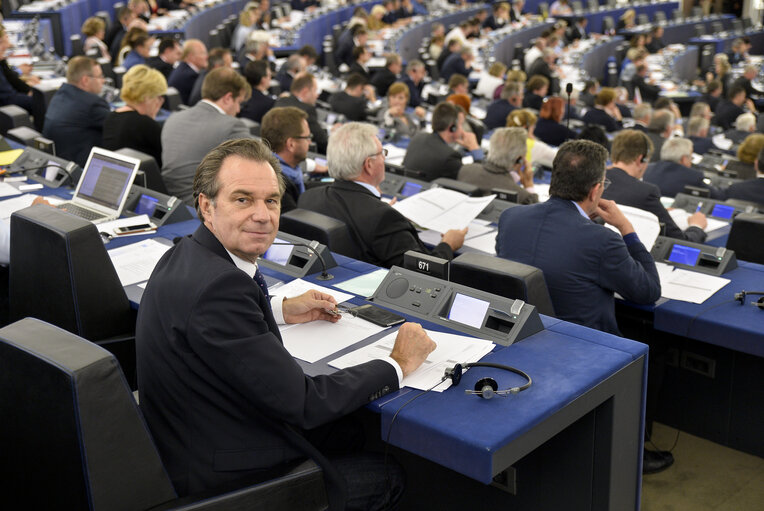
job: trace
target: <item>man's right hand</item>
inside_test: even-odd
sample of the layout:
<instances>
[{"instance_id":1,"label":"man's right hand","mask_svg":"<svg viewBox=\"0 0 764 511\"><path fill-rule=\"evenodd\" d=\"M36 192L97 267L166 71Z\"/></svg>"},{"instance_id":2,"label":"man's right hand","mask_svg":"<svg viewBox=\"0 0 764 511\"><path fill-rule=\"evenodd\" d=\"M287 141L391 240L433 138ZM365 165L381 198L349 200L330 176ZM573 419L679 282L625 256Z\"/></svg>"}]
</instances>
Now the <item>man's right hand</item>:
<instances>
[{"instance_id":1,"label":"man's right hand","mask_svg":"<svg viewBox=\"0 0 764 511\"><path fill-rule=\"evenodd\" d=\"M419 367L425 360L430 353L435 350L437 346L435 342L429 337L420 324L407 322L402 325L398 332L390 357L398 363L402 370L404 378Z\"/></svg>"},{"instance_id":2,"label":"man's right hand","mask_svg":"<svg viewBox=\"0 0 764 511\"><path fill-rule=\"evenodd\" d=\"M706 229L707 225L707 218L702 212L696 212L688 217L688 225L692 226L696 226L704 230Z\"/></svg>"},{"instance_id":3,"label":"man's right hand","mask_svg":"<svg viewBox=\"0 0 764 511\"><path fill-rule=\"evenodd\" d=\"M471 132L464 132L462 138L456 141L462 146L469 151L477 150L480 147L477 141L476 135Z\"/></svg>"},{"instance_id":4,"label":"man's right hand","mask_svg":"<svg viewBox=\"0 0 764 511\"><path fill-rule=\"evenodd\" d=\"M607 223L615 227L620 232L622 236L635 232L635 231L631 223L618 207L616 203L612 200L600 199L596 209L596 214L600 217Z\"/></svg>"},{"instance_id":5,"label":"man's right hand","mask_svg":"<svg viewBox=\"0 0 764 511\"><path fill-rule=\"evenodd\" d=\"M449 245L453 251L455 251L462 247L468 228L466 227L463 229L452 229L443 234L441 241Z\"/></svg>"}]
</instances>

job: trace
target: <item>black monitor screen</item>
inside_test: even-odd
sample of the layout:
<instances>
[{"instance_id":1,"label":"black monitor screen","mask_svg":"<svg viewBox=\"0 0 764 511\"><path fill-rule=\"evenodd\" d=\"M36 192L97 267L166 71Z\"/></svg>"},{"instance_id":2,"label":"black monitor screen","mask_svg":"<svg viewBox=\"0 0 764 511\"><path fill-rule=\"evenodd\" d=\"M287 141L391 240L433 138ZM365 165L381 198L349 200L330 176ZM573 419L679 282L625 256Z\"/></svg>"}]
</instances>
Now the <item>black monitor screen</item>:
<instances>
[{"instance_id":1,"label":"black monitor screen","mask_svg":"<svg viewBox=\"0 0 764 511\"><path fill-rule=\"evenodd\" d=\"M731 219L735 209L733 206L729 206L720 204L716 204L711 212L711 216L718 217L716 218Z\"/></svg>"},{"instance_id":2,"label":"black monitor screen","mask_svg":"<svg viewBox=\"0 0 764 511\"><path fill-rule=\"evenodd\" d=\"M675 244L672 249L668 259L671 262L688 265L689 266L695 266L698 260L701 250L696 248Z\"/></svg>"}]
</instances>

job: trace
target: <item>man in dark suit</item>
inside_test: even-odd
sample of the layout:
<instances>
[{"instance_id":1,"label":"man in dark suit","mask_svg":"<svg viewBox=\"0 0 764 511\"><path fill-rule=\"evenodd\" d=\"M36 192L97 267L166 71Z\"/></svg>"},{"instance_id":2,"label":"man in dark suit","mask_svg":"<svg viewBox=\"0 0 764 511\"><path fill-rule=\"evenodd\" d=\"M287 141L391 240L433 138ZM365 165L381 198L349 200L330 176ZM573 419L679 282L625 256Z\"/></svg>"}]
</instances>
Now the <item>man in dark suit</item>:
<instances>
[{"instance_id":1,"label":"man in dark suit","mask_svg":"<svg viewBox=\"0 0 764 511\"><path fill-rule=\"evenodd\" d=\"M649 305L660 297L660 284L653 259L638 238L631 224L614 202L600 199L607 182L604 175L608 152L601 146L586 139L565 142L559 149L554 161L549 200L544 203L504 210L499 220L496 248L497 256L538 267L543 271L557 317L569 321L619 335L614 308L614 291L628 300ZM620 235L590 220L594 214L618 229Z\"/></svg>"},{"instance_id":2,"label":"man in dark suit","mask_svg":"<svg viewBox=\"0 0 764 511\"><path fill-rule=\"evenodd\" d=\"M659 98L661 90L659 86L652 84L647 81L648 69L645 64L639 64L636 69L636 73L632 79L632 83L635 91L639 90L641 96L643 101L648 103L652 103Z\"/></svg>"},{"instance_id":3,"label":"man in dark suit","mask_svg":"<svg viewBox=\"0 0 764 511\"><path fill-rule=\"evenodd\" d=\"M368 61L371 59L371 54L365 46L358 46L352 49L352 63L349 67L348 74L360 74L365 78L367 82L370 80L371 76L367 66Z\"/></svg>"},{"instance_id":4,"label":"man in dark suit","mask_svg":"<svg viewBox=\"0 0 764 511\"><path fill-rule=\"evenodd\" d=\"M709 105L711 111L715 112L720 100L723 90L722 83L718 80L712 80L706 84L705 92L699 101Z\"/></svg>"},{"instance_id":5,"label":"man in dark suit","mask_svg":"<svg viewBox=\"0 0 764 511\"><path fill-rule=\"evenodd\" d=\"M105 34L104 39L104 43L109 49L113 61L116 60L116 56L119 51L122 39L126 33L128 25L135 19L135 15L129 7L123 6L117 11L117 20L109 29Z\"/></svg>"},{"instance_id":6,"label":"man in dark suit","mask_svg":"<svg viewBox=\"0 0 764 511\"><path fill-rule=\"evenodd\" d=\"M486 110L486 116L484 120L486 127L490 130L506 126L506 118L512 111L522 106L524 93L522 84L518 82L508 82L502 89L499 99L491 103Z\"/></svg>"},{"instance_id":7,"label":"man in dark suit","mask_svg":"<svg viewBox=\"0 0 764 511\"><path fill-rule=\"evenodd\" d=\"M664 28L660 25L655 25L651 30L651 38L650 42L646 45L646 49L652 54L657 53L663 49L666 46L662 38L664 34Z\"/></svg>"},{"instance_id":8,"label":"man in dark suit","mask_svg":"<svg viewBox=\"0 0 764 511\"><path fill-rule=\"evenodd\" d=\"M454 144L458 144L469 152L475 161L482 161L484 156L474 134L463 131L464 114L460 107L448 102L444 102L437 105L433 112L432 121L432 133L419 133L410 141L403 162L404 169L418 172L422 175L422 179L429 181L442 177L457 179L458 173L462 165L462 154L450 147Z\"/></svg>"},{"instance_id":9,"label":"man in dark suit","mask_svg":"<svg viewBox=\"0 0 764 511\"><path fill-rule=\"evenodd\" d=\"M425 66L423 62L415 59L409 62L406 67L406 72L401 81L407 85L409 89L409 101L408 106L416 108L421 105L422 101L421 95L424 84L424 77L427 75Z\"/></svg>"},{"instance_id":10,"label":"man in dark suit","mask_svg":"<svg viewBox=\"0 0 764 511\"><path fill-rule=\"evenodd\" d=\"M201 100L201 89L207 74L213 70L222 67L232 68L232 57L230 49L226 48L219 47L210 49L208 55L208 62L207 69L200 72L190 92L188 100L188 105L193 106Z\"/></svg>"},{"instance_id":11,"label":"man in dark suit","mask_svg":"<svg viewBox=\"0 0 764 511\"><path fill-rule=\"evenodd\" d=\"M352 53L354 48L358 46L365 46L368 40L368 33L365 27L359 24L352 27L349 32L349 37L341 37L338 41L338 45L335 51L335 59L338 65L343 63L349 66L352 64Z\"/></svg>"},{"instance_id":12,"label":"man in dark suit","mask_svg":"<svg viewBox=\"0 0 764 511\"><path fill-rule=\"evenodd\" d=\"M472 63L474 60L474 55L471 48L464 47L460 51L453 53L447 57L440 72L442 79L447 82L452 75L459 74L468 77L471 71Z\"/></svg>"},{"instance_id":13,"label":"man in dark suit","mask_svg":"<svg viewBox=\"0 0 764 511\"><path fill-rule=\"evenodd\" d=\"M708 137L708 133L710 125L709 120L703 117L691 117L687 124L687 131L688 138L693 142L693 152L702 155L706 154L710 149L717 149L711 138Z\"/></svg>"},{"instance_id":14,"label":"man in dark suit","mask_svg":"<svg viewBox=\"0 0 764 511\"><path fill-rule=\"evenodd\" d=\"M512 0L511 4L511 8L509 12L510 21L515 22L519 22L523 20L524 14L523 10L524 4L524 0Z\"/></svg>"},{"instance_id":15,"label":"man in dark suit","mask_svg":"<svg viewBox=\"0 0 764 511\"><path fill-rule=\"evenodd\" d=\"M727 131L732 128L736 120L741 114L746 113L742 106L747 105L750 111L755 112L756 110L751 100L747 99L745 90L741 85L730 86L728 97L719 101L715 111L714 123Z\"/></svg>"},{"instance_id":16,"label":"man in dark suit","mask_svg":"<svg viewBox=\"0 0 764 511\"><path fill-rule=\"evenodd\" d=\"M754 96L760 96L764 95L764 91L759 90L752 85L752 80L756 78L759 73L759 68L755 65L749 64L744 67L744 73L733 82L733 86L737 85L741 86L745 89L747 97L751 98Z\"/></svg>"},{"instance_id":17,"label":"man in dark suit","mask_svg":"<svg viewBox=\"0 0 764 511\"><path fill-rule=\"evenodd\" d=\"M301 72L305 71L302 58L297 54L291 54L287 60L279 69L275 77L275 78L279 85L281 91L289 91L291 88L291 84L295 76Z\"/></svg>"},{"instance_id":18,"label":"man in dark suit","mask_svg":"<svg viewBox=\"0 0 764 511\"><path fill-rule=\"evenodd\" d=\"M189 39L183 44L182 60L180 64L175 68L168 79L168 85L177 89L184 104L189 104L189 100L191 92L200 72L206 69L208 64L208 54L207 49L202 41L195 39Z\"/></svg>"},{"instance_id":19,"label":"man in dark suit","mask_svg":"<svg viewBox=\"0 0 764 511\"><path fill-rule=\"evenodd\" d=\"M648 126L652 117L653 109L651 105L647 103L642 103L635 106L633 113L634 124L633 129L647 133L648 129Z\"/></svg>"},{"instance_id":20,"label":"man in dark suit","mask_svg":"<svg viewBox=\"0 0 764 511\"><path fill-rule=\"evenodd\" d=\"M386 96L389 88L394 82L398 80L398 76L402 70L402 61L399 55L390 53L386 55L385 67L375 73L372 77L370 83L376 89L376 93L380 98Z\"/></svg>"},{"instance_id":21,"label":"man in dark suit","mask_svg":"<svg viewBox=\"0 0 764 511\"><path fill-rule=\"evenodd\" d=\"M661 191L656 185L641 181L648 165L653 148L651 140L645 134L634 130L623 130L616 135L611 148L612 167L607 171L607 177L611 183L602 196L623 206L629 206L644 210L655 215L660 223L665 224L665 236L701 243L705 241L706 235L704 231L707 224L705 215L699 212L692 214L688 219L688 228L683 232L676 224L660 201Z\"/></svg>"},{"instance_id":22,"label":"man in dark suit","mask_svg":"<svg viewBox=\"0 0 764 511\"><path fill-rule=\"evenodd\" d=\"M710 190L712 198L724 200L724 192L718 188L705 185L703 172L692 168L693 142L687 138L670 138L663 145L661 149L660 160L649 164L643 178L645 182L652 183L659 187L662 196L675 197L677 193L683 193L685 186L692 186Z\"/></svg>"},{"instance_id":23,"label":"man in dark suit","mask_svg":"<svg viewBox=\"0 0 764 511\"><path fill-rule=\"evenodd\" d=\"M244 75L252 88L252 97L242 106L239 116L248 118L256 122L260 123L265 113L273 107L276 100L268 94L272 76L268 62L262 60L248 63L244 71Z\"/></svg>"},{"instance_id":24,"label":"man in dark suit","mask_svg":"<svg viewBox=\"0 0 764 511\"><path fill-rule=\"evenodd\" d=\"M310 130L317 147L317 151L321 154L325 154L327 145L327 133L319 122L315 105L319 95L317 80L312 74L306 72L296 76L292 83L291 93L289 96L278 98L274 105L275 107L294 106L303 110L308 114L308 122Z\"/></svg>"},{"instance_id":25,"label":"man in dark suit","mask_svg":"<svg viewBox=\"0 0 764 511\"><path fill-rule=\"evenodd\" d=\"M172 38L163 38L160 42L158 48L158 56L150 57L146 60L146 65L159 71L168 79L174 69L175 64L181 59L182 51L178 41Z\"/></svg>"},{"instance_id":26,"label":"man in dark suit","mask_svg":"<svg viewBox=\"0 0 764 511\"><path fill-rule=\"evenodd\" d=\"M367 114L367 100L364 89L368 83L366 79L362 74L354 73L347 78L345 89L337 92L330 96L329 101L332 111L343 114L348 120L361 122L366 120Z\"/></svg>"},{"instance_id":27,"label":"man in dark suit","mask_svg":"<svg viewBox=\"0 0 764 511\"><path fill-rule=\"evenodd\" d=\"M330 138L327 156L330 176L336 179L331 185L311 188L301 195L298 203L299 207L329 215L346 223L359 251L358 258L376 265L389 268L394 265L402 265L404 253L410 249L451 260L454 251L462 246L466 230L450 230L443 234L442 242L429 251L420 240L414 227L402 214L381 200L378 188L385 177L384 150L377 137L378 127L368 124L348 123L335 130Z\"/></svg>"},{"instance_id":28,"label":"man in dark suit","mask_svg":"<svg viewBox=\"0 0 764 511\"><path fill-rule=\"evenodd\" d=\"M575 41L580 40L587 39L588 35L586 31L586 28L588 21L586 17L577 17L572 25L568 28L566 32L565 37L567 44L571 44Z\"/></svg>"},{"instance_id":29,"label":"man in dark suit","mask_svg":"<svg viewBox=\"0 0 764 511\"><path fill-rule=\"evenodd\" d=\"M528 69L527 74L530 77L538 75L546 77L549 82L549 93L554 94L559 93L559 82L557 75L555 63L557 56L555 50L551 48L545 48L542 53L542 56L535 60Z\"/></svg>"},{"instance_id":30,"label":"man in dark suit","mask_svg":"<svg viewBox=\"0 0 764 511\"><path fill-rule=\"evenodd\" d=\"M734 124L734 129L727 130L724 134L725 138L732 140L734 144L740 145L750 134L756 132L756 124L757 120L755 114L747 112L738 116Z\"/></svg>"},{"instance_id":31,"label":"man in dark suit","mask_svg":"<svg viewBox=\"0 0 764 511\"><path fill-rule=\"evenodd\" d=\"M667 109L659 109L654 112L651 118L645 133L651 141L653 149L650 154L651 161L658 161L661 149L666 140L670 137L674 128L675 118L674 113Z\"/></svg>"},{"instance_id":32,"label":"man in dark suit","mask_svg":"<svg viewBox=\"0 0 764 511\"><path fill-rule=\"evenodd\" d=\"M257 268L257 259L271 246L278 231L280 200L284 185L275 159L266 145L254 140L232 140L212 150L199 167L194 182L195 204L202 224L190 238L184 238L164 255L155 269L143 295L136 328L136 342L142 410L175 489L181 496L239 485L243 486L284 474L309 456L322 465L329 481L328 492L333 506L343 506L345 498L335 485L349 470L366 475L368 483L354 477L347 479L347 501L362 509L393 507L401 492L398 470L393 469L393 487L388 491L382 462L369 463L369 457L353 453L354 463L331 463L319 452L315 432L368 402L397 389L402 378L418 367L435 346L418 324L402 326L391 355L328 375L309 378L283 346L277 323L337 322L336 301L329 295L313 290L295 298L269 300L266 282Z\"/></svg>"},{"instance_id":33,"label":"man in dark suit","mask_svg":"<svg viewBox=\"0 0 764 511\"><path fill-rule=\"evenodd\" d=\"M762 148L754 162L754 168L758 174L756 178L735 183L729 186L726 190L726 198L730 198L749 201L764 205L764 148Z\"/></svg>"},{"instance_id":34,"label":"man in dark suit","mask_svg":"<svg viewBox=\"0 0 764 511\"><path fill-rule=\"evenodd\" d=\"M43 135L55 142L57 155L65 159L76 162L79 166L84 166L92 147L101 145L103 124L110 111L108 103L99 96L104 83L103 72L98 62L88 57L80 56L70 59L67 68L67 80L52 98L45 115Z\"/></svg>"},{"instance_id":35,"label":"man in dark suit","mask_svg":"<svg viewBox=\"0 0 764 511\"><path fill-rule=\"evenodd\" d=\"M442 50L436 61L436 66L438 70L442 73L443 68L446 61L451 55L456 54L460 51L462 46L460 40L455 38L451 38L447 43Z\"/></svg>"}]
</instances>

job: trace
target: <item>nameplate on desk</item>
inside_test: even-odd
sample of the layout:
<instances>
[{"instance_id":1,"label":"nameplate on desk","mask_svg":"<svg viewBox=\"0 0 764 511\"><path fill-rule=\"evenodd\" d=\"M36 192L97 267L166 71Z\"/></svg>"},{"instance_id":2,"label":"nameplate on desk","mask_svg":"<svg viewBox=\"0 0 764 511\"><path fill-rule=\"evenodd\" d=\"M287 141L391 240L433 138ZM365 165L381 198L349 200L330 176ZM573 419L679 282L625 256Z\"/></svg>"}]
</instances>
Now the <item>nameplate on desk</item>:
<instances>
[{"instance_id":1,"label":"nameplate on desk","mask_svg":"<svg viewBox=\"0 0 764 511\"><path fill-rule=\"evenodd\" d=\"M651 254L656 262L662 262L676 267L695 271L706 274L718 276L737 268L736 256L734 251L721 247L717 247L659 236L652 247Z\"/></svg>"},{"instance_id":2,"label":"nameplate on desk","mask_svg":"<svg viewBox=\"0 0 764 511\"><path fill-rule=\"evenodd\" d=\"M412 250L408 250L404 255L404 267L411 270L445 280L449 280L449 276L450 264L449 260L426 254Z\"/></svg>"},{"instance_id":3,"label":"nameplate on desk","mask_svg":"<svg viewBox=\"0 0 764 511\"><path fill-rule=\"evenodd\" d=\"M542 322L535 307L520 300L515 300L496 295L399 267L393 266L375 292L368 300L378 305L473 336L489 340L497 344L507 346L544 329Z\"/></svg>"}]
</instances>

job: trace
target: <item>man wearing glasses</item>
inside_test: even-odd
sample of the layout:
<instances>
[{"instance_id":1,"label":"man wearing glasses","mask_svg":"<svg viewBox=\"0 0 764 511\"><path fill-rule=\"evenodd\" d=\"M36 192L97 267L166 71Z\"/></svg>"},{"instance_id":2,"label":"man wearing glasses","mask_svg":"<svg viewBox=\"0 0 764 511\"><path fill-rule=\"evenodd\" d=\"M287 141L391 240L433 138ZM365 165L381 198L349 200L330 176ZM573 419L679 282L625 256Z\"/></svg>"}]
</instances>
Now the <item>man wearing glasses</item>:
<instances>
[{"instance_id":1,"label":"man wearing glasses","mask_svg":"<svg viewBox=\"0 0 764 511\"><path fill-rule=\"evenodd\" d=\"M78 56L69 61L67 69L67 80L56 93L48 106L45 117L43 136L54 141L58 156L76 162L79 166L84 166L92 146L102 144L102 132L104 121L110 110L108 103L99 96L103 87L104 79L103 71L97 61L88 57Z\"/></svg>"},{"instance_id":2,"label":"man wearing glasses","mask_svg":"<svg viewBox=\"0 0 764 511\"><path fill-rule=\"evenodd\" d=\"M402 265L404 253L410 249L448 259L453 258L453 252L462 246L466 230L449 230L443 235L442 240L433 250L428 250L420 240L414 227L402 214L380 199L379 186L385 178L385 150L377 137L378 127L363 123L348 123L335 130L329 138L327 153L329 175L336 180L329 186L311 188L301 195L298 203L299 207L331 216L345 222L358 248L356 258L387 268L394 265Z\"/></svg>"},{"instance_id":3,"label":"man wearing glasses","mask_svg":"<svg viewBox=\"0 0 764 511\"><path fill-rule=\"evenodd\" d=\"M604 189L611 183L604 177L608 153L603 147L588 140L566 141L560 148L554 160L549 200L544 203L506 209L500 217L496 247L497 254L501 257L537 267L543 271L557 317L561 319L619 335L614 308L614 292L635 303L650 304L660 298L660 282L653 258L639 239L632 225L614 202L601 199ZM620 234L592 221L595 216L614 227Z\"/></svg>"}]
</instances>

